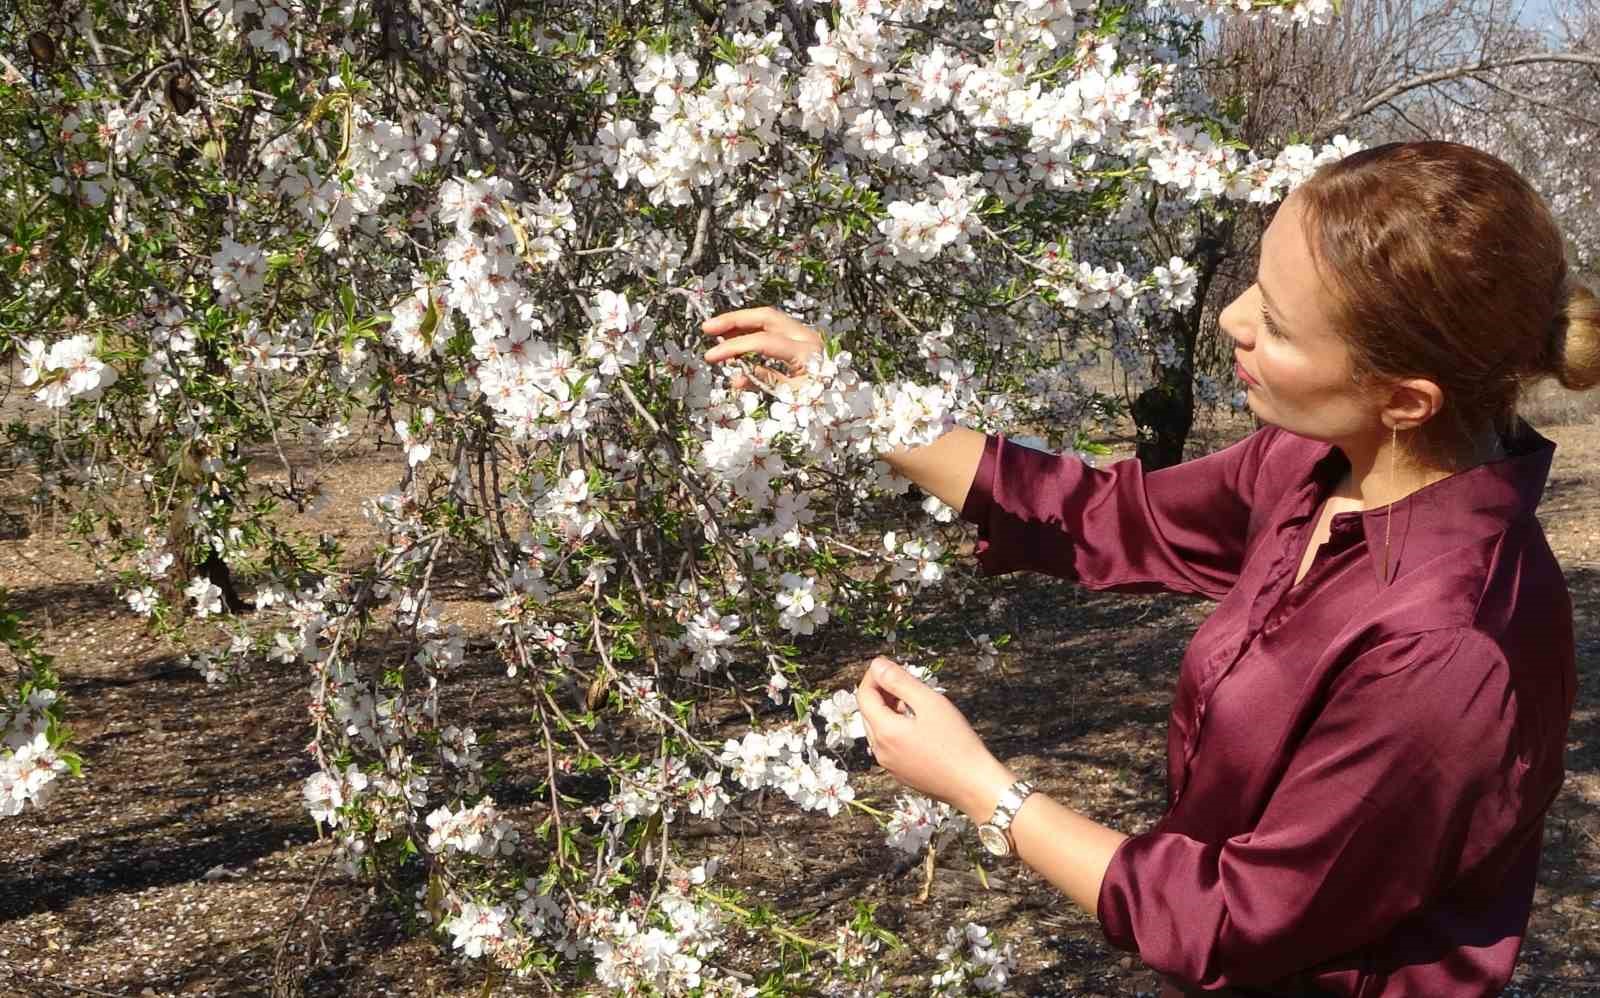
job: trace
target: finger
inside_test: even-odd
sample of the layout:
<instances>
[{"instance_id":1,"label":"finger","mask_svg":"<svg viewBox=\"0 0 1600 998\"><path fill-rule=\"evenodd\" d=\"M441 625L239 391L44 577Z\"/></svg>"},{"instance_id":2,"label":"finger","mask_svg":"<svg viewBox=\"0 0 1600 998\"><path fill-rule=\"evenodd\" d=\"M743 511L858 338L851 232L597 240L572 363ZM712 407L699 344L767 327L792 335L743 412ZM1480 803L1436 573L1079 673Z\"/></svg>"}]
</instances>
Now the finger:
<instances>
[{"instance_id":1,"label":"finger","mask_svg":"<svg viewBox=\"0 0 1600 998\"><path fill-rule=\"evenodd\" d=\"M878 740L902 730L913 722L913 718L900 712L901 699L883 688L870 669L857 689L857 705L874 740Z\"/></svg>"},{"instance_id":2,"label":"finger","mask_svg":"<svg viewBox=\"0 0 1600 998\"><path fill-rule=\"evenodd\" d=\"M757 332L733 337L714 345L705 352L704 359L709 362L718 362L749 353L754 353L791 363L803 363L806 356L815 349L813 345L772 332Z\"/></svg>"},{"instance_id":3,"label":"finger","mask_svg":"<svg viewBox=\"0 0 1600 998\"><path fill-rule=\"evenodd\" d=\"M909 709L903 702L893 695L875 684L864 684L858 691L858 703L865 699L869 699L875 710L881 717L881 712L886 711L896 716L905 716L909 715ZM867 716L867 711L863 707L863 716Z\"/></svg>"},{"instance_id":4,"label":"finger","mask_svg":"<svg viewBox=\"0 0 1600 998\"><path fill-rule=\"evenodd\" d=\"M880 703L898 712L903 705L898 698L884 687L878 680L875 672L869 662L869 668L865 670L857 690L858 701L864 697L872 697L874 703Z\"/></svg>"},{"instance_id":5,"label":"finger","mask_svg":"<svg viewBox=\"0 0 1600 998\"><path fill-rule=\"evenodd\" d=\"M786 321L792 323L796 321L770 305L724 312L704 321L701 328L706 332L715 335L723 335L730 332L744 332L760 330L779 331Z\"/></svg>"}]
</instances>

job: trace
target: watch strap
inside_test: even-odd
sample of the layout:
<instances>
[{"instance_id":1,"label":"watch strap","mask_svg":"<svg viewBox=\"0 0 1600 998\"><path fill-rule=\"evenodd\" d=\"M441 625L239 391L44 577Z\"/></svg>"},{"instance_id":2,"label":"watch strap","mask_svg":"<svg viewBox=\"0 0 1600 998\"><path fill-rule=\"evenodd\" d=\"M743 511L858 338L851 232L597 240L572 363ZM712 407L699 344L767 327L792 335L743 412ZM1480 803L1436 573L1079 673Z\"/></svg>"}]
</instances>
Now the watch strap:
<instances>
[{"instance_id":1,"label":"watch strap","mask_svg":"<svg viewBox=\"0 0 1600 998\"><path fill-rule=\"evenodd\" d=\"M1008 829L1021 805L1035 790L1026 780L1018 780L1008 787L1001 795L987 824L991 825L1003 831Z\"/></svg>"},{"instance_id":2,"label":"watch strap","mask_svg":"<svg viewBox=\"0 0 1600 998\"><path fill-rule=\"evenodd\" d=\"M1008 787L1000 796L988 821L979 826L979 837L985 848L993 854L999 856L1008 856L1014 852L1015 848L1009 828L1017 812L1028 797L1035 792L1035 788L1025 780L1018 780Z\"/></svg>"}]
</instances>

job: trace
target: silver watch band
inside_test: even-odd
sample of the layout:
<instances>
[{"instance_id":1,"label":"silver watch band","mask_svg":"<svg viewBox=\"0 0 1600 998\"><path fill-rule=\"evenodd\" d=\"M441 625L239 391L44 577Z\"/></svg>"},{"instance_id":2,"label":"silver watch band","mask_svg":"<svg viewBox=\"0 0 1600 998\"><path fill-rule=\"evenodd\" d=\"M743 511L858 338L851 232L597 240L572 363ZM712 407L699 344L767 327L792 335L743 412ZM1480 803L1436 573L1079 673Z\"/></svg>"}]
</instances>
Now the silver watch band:
<instances>
[{"instance_id":1,"label":"silver watch band","mask_svg":"<svg viewBox=\"0 0 1600 998\"><path fill-rule=\"evenodd\" d=\"M983 847L993 855L1004 857L1010 855L1014 848L1009 831L1010 826L1017 812L1028 797L1036 791L1026 780L1018 780L1004 791L997 802L989 820L978 827L978 838Z\"/></svg>"},{"instance_id":2,"label":"silver watch band","mask_svg":"<svg viewBox=\"0 0 1600 998\"><path fill-rule=\"evenodd\" d=\"M1034 788L1026 780L1017 780L1002 793L988 822L1003 831L1008 829L1017 812L1026 798L1034 792Z\"/></svg>"}]
</instances>

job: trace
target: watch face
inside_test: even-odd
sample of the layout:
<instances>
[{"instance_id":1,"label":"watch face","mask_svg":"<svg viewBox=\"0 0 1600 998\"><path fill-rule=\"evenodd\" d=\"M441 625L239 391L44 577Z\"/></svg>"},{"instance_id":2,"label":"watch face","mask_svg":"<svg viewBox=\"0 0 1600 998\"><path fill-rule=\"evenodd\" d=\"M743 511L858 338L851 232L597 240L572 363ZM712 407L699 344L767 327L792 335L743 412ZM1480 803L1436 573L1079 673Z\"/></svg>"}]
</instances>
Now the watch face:
<instances>
[{"instance_id":1,"label":"watch face","mask_svg":"<svg viewBox=\"0 0 1600 998\"><path fill-rule=\"evenodd\" d=\"M989 824L980 825L977 831L980 842L987 851L996 856L1007 856L1010 851L1010 846L1004 831Z\"/></svg>"}]
</instances>

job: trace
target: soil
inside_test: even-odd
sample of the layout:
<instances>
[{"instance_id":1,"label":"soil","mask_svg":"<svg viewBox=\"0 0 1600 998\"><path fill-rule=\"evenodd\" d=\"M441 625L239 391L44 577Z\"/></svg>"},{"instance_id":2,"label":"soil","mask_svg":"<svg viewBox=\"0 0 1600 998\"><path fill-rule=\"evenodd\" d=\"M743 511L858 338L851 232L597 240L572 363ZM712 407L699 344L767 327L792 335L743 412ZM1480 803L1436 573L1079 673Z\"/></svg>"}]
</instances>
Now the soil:
<instances>
[{"instance_id":1,"label":"soil","mask_svg":"<svg viewBox=\"0 0 1600 998\"><path fill-rule=\"evenodd\" d=\"M0 505L0 585L12 591L58 664L86 777L66 784L47 808L0 821L0 996L109 995L267 995L276 975L305 995L531 995L552 993L543 984L494 980L426 935L408 934L400 916L366 884L325 872L327 848L300 802L301 781L310 773L303 669L260 662L239 685L209 685L144 628L52 523L13 497ZM934 607L923 636L948 648L941 680L995 750L1058 799L1122 830L1139 831L1159 817L1164 795L1164 728L1176 661L1208 605L1188 598L1093 594L1041 576L989 579L978 605ZM986 886L968 849L953 847L943 855L924 901L921 867L898 863L867 820L807 816L781 799L766 802L757 822L705 824L693 847L724 858L720 881L738 886L820 939L852 917L855 901L879 902L879 920L915 945L889 958L896 993L916 993L947 925L978 920L1015 945L1018 969L1010 993L1022 995L1130 995L1155 991L1154 977L1133 958L1106 945L1095 923L1020 865L987 864ZM1540 427L1559 447L1541 518L1567 574L1576 610L1580 688L1570 732L1568 780L1551 813L1532 923L1510 996L1600 996L1600 677L1591 667L1600 648L1600 420L1585 412ZM302 524L361 544L357 499L386 490L395 477L393 451L347 457L322 469L332 501ZM987 615L984 629L1015 634L1000 674L978 674L960 621ZM847 686L879 647L832 638L815 660L837 662L832 681ZM486 634L484 604L466 577L447 591L447 618ZM510 765L496 798L515 806L535 779L517 780L518 743L513 737L498 747ZM893 787L861 757L850 759L858 794L888 800ZM464 696L491 690L500 674L478 643L481 660L460 680ZM744 936L731 946L734 959L758 970L771 947L766 941ZM1238 427L1208 430L1197 446L1215 445ZM514 704L494 709L514 727Z\"/></svg>"}]
</instances>

